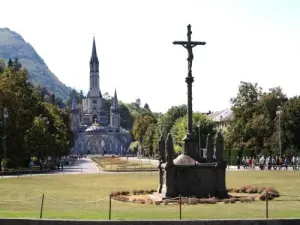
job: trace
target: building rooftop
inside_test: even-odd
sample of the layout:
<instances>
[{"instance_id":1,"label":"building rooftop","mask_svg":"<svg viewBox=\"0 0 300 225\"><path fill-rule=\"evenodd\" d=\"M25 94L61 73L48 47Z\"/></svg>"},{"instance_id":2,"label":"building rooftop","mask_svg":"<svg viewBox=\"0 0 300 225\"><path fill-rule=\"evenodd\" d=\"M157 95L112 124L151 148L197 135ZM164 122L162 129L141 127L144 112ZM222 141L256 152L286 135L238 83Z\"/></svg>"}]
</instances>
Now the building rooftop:
<instances>
[{"instance_id":1,"label":"building rooftop","mask_svg":"<svg viewBox=\"0 0 300 225\"><path fill-rule=\"evenodd\" d=\"M229 108L219 111L213 112L212 114L208 115L208 119L209 118L216 122L224 121L228 121L232 120L233 116L233 113L231 109Z\"/></svg>"}]
</instances>

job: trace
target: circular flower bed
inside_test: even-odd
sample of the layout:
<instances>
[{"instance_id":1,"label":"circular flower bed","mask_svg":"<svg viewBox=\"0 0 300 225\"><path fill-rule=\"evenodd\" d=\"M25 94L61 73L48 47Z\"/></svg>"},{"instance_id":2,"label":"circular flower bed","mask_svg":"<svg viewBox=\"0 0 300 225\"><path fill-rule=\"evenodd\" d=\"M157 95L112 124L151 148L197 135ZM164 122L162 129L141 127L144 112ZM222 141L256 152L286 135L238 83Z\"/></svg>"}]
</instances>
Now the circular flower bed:
<instances>
[{"instance_id":1,"label":"circular flower bed","mask_svg":"<svg viewBox=\"0 0 300 225\"><path fill-rule=\"evenodd\" d=\"M168 199L162 199L159 194L153 194L157 191L153 189L149 190L143 190L123 191L113 191L110 195L112 199L125 202L131 202L143 204L154 204L158 205L162 204L166 205L171 204L186 204L190 205L201 204L211 204L222 203L226 204L233 203L237 202L246 203L252 202L256 200L260 200L265 201L266 199L271 200L275 198L279 197L279 192L273 188L269 187L262 187L244 186L235 190L234 188L227 189L228 194L229 194L228 198L224 199L219 199L214 197L206 198L184 197L179 198L179 197Z\"/></svg>"}]
</instances>

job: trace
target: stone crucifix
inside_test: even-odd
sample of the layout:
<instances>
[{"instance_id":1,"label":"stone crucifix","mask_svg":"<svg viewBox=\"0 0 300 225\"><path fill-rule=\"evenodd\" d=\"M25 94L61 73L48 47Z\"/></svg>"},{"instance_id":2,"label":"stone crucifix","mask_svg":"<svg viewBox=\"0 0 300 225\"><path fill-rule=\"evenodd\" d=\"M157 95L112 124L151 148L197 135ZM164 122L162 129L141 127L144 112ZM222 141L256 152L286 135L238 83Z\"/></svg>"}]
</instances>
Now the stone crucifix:
<instances>
[{"instance_id":1,"label":"stone crucifix","mask_svg":"<svg viewBox=\"0 0 300 225\"><path fill-rule=\"evenodd\" d=\"M187 27L187 41L174 41L173 44L176 45L180 45L187 49L188 55L187 62L188 60L188 75L186 78L186 80L188 91L187 101L188 119L187 133L190 134L194 133L193 132L192 127L192 84L194 80L194 78L192 76L192 65L194 57L193 54L193 48L196 46L200 45L204 45L207 43L205 42L199 42L191 41L191 36L192 32L191 30L191 26L190 23Z\"/></svg>"}]
</instances>

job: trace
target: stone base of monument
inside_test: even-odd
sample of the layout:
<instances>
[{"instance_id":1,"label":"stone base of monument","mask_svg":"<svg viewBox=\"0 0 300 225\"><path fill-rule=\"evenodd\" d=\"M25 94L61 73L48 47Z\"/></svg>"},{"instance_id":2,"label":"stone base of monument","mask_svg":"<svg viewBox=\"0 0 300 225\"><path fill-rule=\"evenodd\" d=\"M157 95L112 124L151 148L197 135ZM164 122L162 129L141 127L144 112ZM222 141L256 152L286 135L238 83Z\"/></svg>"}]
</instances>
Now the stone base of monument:
<instances>
[{"instance_id":1,"label":"stone base of monument","mask_svg":"<svg viewBox=\"0 0 300 225\"><path fill-rule=\"evenodd\" d=\"M226 163L200 163L196 161L187 155L182 154L177 157L174 161L173 165L162 164L163 181L161 193L163 198L172 198L177 197L180 195L184 197L208 198L213 196L221 199L229 197L226 190L225 179Z\"/></svg>"}]
</instances>

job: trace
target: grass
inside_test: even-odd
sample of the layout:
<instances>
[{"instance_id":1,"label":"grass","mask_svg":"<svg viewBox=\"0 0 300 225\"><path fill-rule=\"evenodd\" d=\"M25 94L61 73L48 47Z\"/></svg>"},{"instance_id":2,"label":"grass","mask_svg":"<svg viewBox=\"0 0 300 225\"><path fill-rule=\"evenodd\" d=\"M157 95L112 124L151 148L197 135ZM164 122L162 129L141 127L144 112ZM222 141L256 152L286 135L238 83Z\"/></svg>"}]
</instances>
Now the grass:
<instances>
[{"instance_id":1,"label":"grass","mask_svg":"<svg viewBox=\"0 0 300 225\"><path fill-rule=\"evenodd\" d=\"M127 160L123 160L117 157L95 157L91 159L105 170L117 170L128 169L132 169L132 170L141 168L146 169L152 168L156 168L158 167L150 163L140 162L133 161Z\"/></svg>"},{"instance_id":2,"label":"grass","mask_svg":"<svg viewBox=\"0 0 300 225\"><path fill-rule=\"evenodd\" d=\"M109 200L94 202L108 196L113 190L156 189L158 185L158 176L156 172L149 173L123 174L105 174L83 175L64 175L42 176L8 178L0 179L0 217L30 217L39 218L42 194L45 193L43 218L78 219L108 219ZM275 188L279 191L281 195L288 195L269 202L269 218L275 218L300 217L300 195L299 191L300 179L300 173L288 171L260 171L252 172L227 172L227 188L238 188L244 185L265 186L270 186ZM208 205L182 205L182 219L188 219L219 218L265 218L265 210L266 206L265 202L259 201L249 203L220 204ZM179 209L178 205L156 205L119 202L112 200L112 219L179 219ZM37 199L25 200L37 196ZM20 200L18 201L2 201L4 200Z\"/></svg>"}]
</instances>

